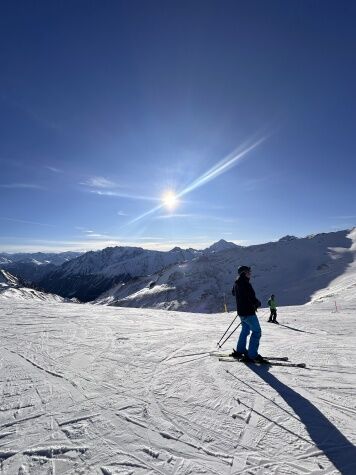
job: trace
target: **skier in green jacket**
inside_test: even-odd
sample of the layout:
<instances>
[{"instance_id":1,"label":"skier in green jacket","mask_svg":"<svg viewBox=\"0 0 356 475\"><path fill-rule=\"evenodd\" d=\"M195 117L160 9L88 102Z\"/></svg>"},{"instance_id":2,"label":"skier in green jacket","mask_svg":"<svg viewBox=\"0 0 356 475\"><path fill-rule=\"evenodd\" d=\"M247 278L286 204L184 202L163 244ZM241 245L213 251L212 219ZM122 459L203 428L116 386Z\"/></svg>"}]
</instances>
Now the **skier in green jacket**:
<instances>
[{"instance_id":1,"label":"skier in green jacket","mask_svg":"<svg viewBox=\"0 0 356 475\"><path fill-rule=\"evenodd\" d=\"M277 324L280 323L276 320L277 316L277 305L275 300L275 296L273 293L268 301L268 305L270 309L270 315L268 321L269 322Z\"/></svg>"}]
</instances>

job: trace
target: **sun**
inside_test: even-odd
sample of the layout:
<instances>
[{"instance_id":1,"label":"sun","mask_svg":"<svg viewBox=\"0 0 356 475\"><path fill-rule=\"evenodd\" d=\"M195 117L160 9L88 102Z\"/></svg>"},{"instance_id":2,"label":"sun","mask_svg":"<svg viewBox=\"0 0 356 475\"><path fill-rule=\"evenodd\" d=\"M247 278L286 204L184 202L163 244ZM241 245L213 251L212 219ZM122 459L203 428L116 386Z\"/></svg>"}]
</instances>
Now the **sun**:
<instances>
[{"instance_id":1,"label":"sun","mask_svg":"<svg viewBox=\"0 0 356 475\"><path fill-rule=\"evenodd\" d=\"M163 194L162 199L163 204L169 211L173 211L178 205L179 201L178 197L173 190L168 190Z\"/></svg>"}]
</instances>

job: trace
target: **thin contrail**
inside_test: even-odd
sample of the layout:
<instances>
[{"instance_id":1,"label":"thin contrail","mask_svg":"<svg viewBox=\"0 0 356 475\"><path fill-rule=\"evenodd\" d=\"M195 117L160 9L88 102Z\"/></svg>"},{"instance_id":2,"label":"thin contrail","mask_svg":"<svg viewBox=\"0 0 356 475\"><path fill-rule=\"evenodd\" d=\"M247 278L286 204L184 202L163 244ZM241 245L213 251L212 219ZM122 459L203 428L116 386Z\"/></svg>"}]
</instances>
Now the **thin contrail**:
<instances>
[{"instance_id":1,"label":"thin contrail","mask_svg":"<svg viewBox=\"0 0 356 475\"><path fill-rule=\"evenodd\" d=\"M182 196L210 181L234 166L236 162L240 160L251 151L263 142L268 137L263 137L248 147L241 150L241 147L216 164L209 170L182 191L176 195L179 197Z\"/></svg>"},{"instance_id":2,"label":"thin contrail","mask_svg":"<svg viewBox=\"0 0 356 475\"><path fill-rule=\"evenodd\" d=\"M248 146L241 146L232 153L220 161L206 172L199 177L195 180L183 190L175 195L179 198L189 193L195 189L199 187L212 180L232 167L239 161L243 158L250 152L266 140L268 136L264 136L252 144ZM164 204L160 204L152 209L130 221L128 224L132 224L153 213L164 207Z\"/></svg>"}]
</instances>

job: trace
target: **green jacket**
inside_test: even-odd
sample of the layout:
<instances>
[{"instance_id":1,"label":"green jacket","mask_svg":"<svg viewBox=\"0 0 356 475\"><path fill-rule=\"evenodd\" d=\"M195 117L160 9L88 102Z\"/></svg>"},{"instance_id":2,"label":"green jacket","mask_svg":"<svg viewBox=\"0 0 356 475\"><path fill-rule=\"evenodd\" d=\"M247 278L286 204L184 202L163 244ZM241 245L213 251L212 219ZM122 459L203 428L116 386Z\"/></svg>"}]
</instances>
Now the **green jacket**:
<instances>
[{"instance_id":1,"label":"green jacket","mask_svg":"<svg viewBox=\"0 0 356 475\"><path fill-rule=\"evenodd\" d=\"M268 305L270 308L271 309L275 309L277 308L277 304L275 300L270 298L268 301Z\"/></svg>"}]
</instances>

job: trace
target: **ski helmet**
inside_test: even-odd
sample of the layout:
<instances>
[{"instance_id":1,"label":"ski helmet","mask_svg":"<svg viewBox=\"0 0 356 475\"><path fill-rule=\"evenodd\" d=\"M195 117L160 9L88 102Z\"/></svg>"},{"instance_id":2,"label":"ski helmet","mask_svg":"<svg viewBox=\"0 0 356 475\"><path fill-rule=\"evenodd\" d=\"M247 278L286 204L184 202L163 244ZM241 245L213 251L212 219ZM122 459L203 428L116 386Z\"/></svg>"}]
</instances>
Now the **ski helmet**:
<instances>
[{"instance_id":1,"label":"ski helmet","mask_svg":"<svg viewBox=\"0 0 356 475\"><path fill-rule=\"evenodd\" d=\"M245 272L250 272L251 270L252 269L248 266L243 265L238 267L238 275L240 275Z\"/></svg>"}]
</instances>

